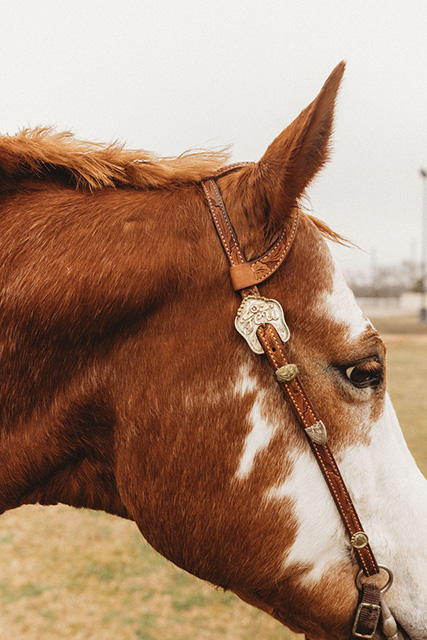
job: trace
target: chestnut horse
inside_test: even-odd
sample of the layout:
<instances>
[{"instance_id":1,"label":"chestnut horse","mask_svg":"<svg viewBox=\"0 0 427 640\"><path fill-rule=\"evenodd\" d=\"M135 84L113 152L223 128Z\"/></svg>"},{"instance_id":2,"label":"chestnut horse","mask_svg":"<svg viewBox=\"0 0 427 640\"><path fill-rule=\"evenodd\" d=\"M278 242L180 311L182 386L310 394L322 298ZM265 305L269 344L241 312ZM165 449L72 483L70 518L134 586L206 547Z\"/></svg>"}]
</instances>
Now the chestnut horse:
<instances>
[{"instance_id":1,"label":"chestnut horse","mask_svg":"<svg viewBox=\"0 0 427 640\"><path fill-rule=\"evenodd\" d=\"M308 442L264 355L253 354L233 326L239 299L231 287L227 262L210 216L201 181L215 173L225 161L222 153L189 154L169 160L117 147L79 143L71 137L40 129L0 138L1 373L0 402L0 512L30 503L69 505L103 510L135 521L149 543L172 562L203 579L230 590L313 640L349 639L358 598L356 555ZM286 348L310 399L327 428L329 442L377 558L394 572L394 582L385 596L399 629L393 637L427 640L427 484L408 451L386 391L383 343L360 309L333 262L325 239L340 239L324 224L300 211L298 228L284 264L259 286L261 295L281 302L291 334ZM345 65L339 64L313 102L273 142L259 162L217 174L216 180L240 243L249 259L265 252L298 209L306 188L327 160L335 100Z\"/></svg>"}]
</instances>

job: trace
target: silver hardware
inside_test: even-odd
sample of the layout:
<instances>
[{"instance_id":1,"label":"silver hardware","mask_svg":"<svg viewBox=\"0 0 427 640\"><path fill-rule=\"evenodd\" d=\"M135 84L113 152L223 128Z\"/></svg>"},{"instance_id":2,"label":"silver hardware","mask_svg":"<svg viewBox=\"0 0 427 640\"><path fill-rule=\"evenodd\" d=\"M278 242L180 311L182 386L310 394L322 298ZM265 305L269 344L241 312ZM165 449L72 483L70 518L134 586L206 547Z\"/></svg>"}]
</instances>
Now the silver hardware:
<instances>
[{"instance_id":1,"label":"silver hardware","mask_svg":"<svg viewBox=\"0 0 427 640\"><path fill-rule=\"evenodd\" d=\"M369 603L361 602L358 607L352 631L353 636L367 640L370 640L374 638L381 611L381 606L379 605ZM371 634L362 634L357 632L357 628L359 621L359 619L362 609L366 607L373 611L377 611L378 619L375 628Z\"/></svg>"},{"instance_id":2,"label":"silver hardware","mask_svg":"<svg viewBox=\"0 0 427 640\"><path fill-rule=\"evenodd\" d=\"M380 596L382 627L383 634L390 640L398 640L398 630L396 621L393 616L382 595Z\"/></svg>"},{"instance_id":3,"label":"silver hardware","mask_svg":"<svg viewBox=\"0 0 427 640\"><path fill-rule=\"evenodd\" d=\"M279 382L289 382L296 378L299 374L298 368L296 364L289 363L289 364L283 366L276 370L275 375Z\"/></svg>"},{"instance_id":4,"label":"silver hardware","mask_svg":"<svg viewBox=\"0 0 427 640\"><path fill-rule=\"evenodd\" d=\"M359 549L363 548L367 546L369 542L369 539L366 533L361 531L358 531L353 534L350 541L352 545L355 549Z\"/></svg>"},{"instance_id":5,"label":"silver hardware","mask_svg":"<svg viewBox=\"0 0 427 640\"><path fill-rule=\"evenodd\" d=\"M305 431L306 433L314 443L321 445L325 445L327 442L327 433L326 428L323 422L320 420L312 426L306 428Z\"/></svg>"},{"instance_id":6,"label":"silver hardware","mask_svg":"<svg viewBox=\"0 0 427 640\"><path fill-rule=\"evenodd\" d=\"M244 337L252 351L258 354L264 353L263 348L257 337L256 332L259 327L266 324L271 324L276 330L283 342L285 342L289 339L290 333L285 321L282 306L275 300L262 297L249 295L243 300L238 310L235 320L235 326L238 332Z\"/></svg>"},{"instance_id":7,"label":"silver hardware","mask_svg":"<svg viewBox=\"0 0 427 640\"><path fill-rule=\"evenodd\" d=\"M383 570L387 573L387 581L385 585L380 589L381 594L385 594L389 590L393 583L394 577L392 571L387 567L385 565L379 564L378 567ZM362 584L368 580L362 582L362 578L364 574L363 570L360 570L357 575L355 580L357 588L360 590L362 588Z\"/></svg>"}]
</instances>

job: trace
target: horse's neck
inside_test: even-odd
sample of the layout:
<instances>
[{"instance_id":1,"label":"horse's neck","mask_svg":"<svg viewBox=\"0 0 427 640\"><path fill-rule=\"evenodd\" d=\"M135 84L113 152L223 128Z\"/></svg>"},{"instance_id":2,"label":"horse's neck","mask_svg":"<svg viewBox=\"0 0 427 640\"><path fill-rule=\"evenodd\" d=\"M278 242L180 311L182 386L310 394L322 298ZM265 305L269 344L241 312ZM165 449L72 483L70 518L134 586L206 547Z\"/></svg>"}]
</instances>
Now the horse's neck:
<instances>
[{"instance_id":1,"label":"horse's neck","mask_svg":"<svg viewBox=\"0 0 427 640\"><path fill-rule=\"evenodd\" d=\"M114 446L113 430L116 420L111 382L123 349L143 328L145 318L161 305L169 289L176 289L177 274L185 278L185 264L179 270L167 232L167 216L172 205L169 194L111 190L90 194L48 185L6 198L0 219L0 259L3 265L3 284L1 292L0 327L2 383L0 389L0 510L25 502L66 502L126 514L115 489L112 454ZM163 218L156 213L156 208L163 210Z\"/></svg>"}]
</instances>

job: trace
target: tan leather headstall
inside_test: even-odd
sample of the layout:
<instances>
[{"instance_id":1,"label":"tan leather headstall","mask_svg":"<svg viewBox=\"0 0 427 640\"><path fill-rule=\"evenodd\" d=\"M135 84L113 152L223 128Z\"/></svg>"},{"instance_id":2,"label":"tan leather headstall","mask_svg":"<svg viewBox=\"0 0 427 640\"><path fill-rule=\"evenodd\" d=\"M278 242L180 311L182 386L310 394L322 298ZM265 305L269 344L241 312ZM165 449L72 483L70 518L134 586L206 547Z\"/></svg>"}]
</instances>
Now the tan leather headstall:
<instances>
[{"instance_id":1,"label":"tan leather headstall","mask_svg":"<svg viewBox=\"0 0 427 640\"><path fill-rule=\"evenodd\" d=\"M298 212L295 208L287 225L271 248L259 258L247 262L228 215L218 186L212 177L201 182L209 206L210 212L224 250L230 263L231 280L235 291L239 291L243 299L235 321L236 328L247 341L254 353L265 353L275 373L276 378L288 399L307 437L342 519L361 570L367 578L378 574L383 567L377 563L336 462L327 443L327 433L324 424L317 416L298 377L298 367L288 361L284 345L290 334L285 322L282 307L277 301L261 297L257 286L275 272L286 258L294 240L298 224ZM360 580L360 598L351 638L374 638L380 615L380 589L372 584L364 583ZM224 173L238 169L238 164L226 169Z\"/></svg>"}]
</instances>

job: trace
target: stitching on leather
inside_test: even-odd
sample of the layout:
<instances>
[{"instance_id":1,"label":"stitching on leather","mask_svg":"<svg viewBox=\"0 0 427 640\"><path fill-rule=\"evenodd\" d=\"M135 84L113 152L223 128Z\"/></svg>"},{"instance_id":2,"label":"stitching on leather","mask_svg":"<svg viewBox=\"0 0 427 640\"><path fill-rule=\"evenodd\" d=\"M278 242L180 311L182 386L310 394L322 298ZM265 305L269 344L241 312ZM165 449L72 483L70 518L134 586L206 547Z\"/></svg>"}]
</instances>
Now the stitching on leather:
<instances>
[{"instance_id":1,"label":"stitching on leather","mask_svg":"<svg viewBox=\"0 0 427 640\"><path fill-rule=\"evenodd\" d=\"M283 229L282 233L277 241L271 248L269 252L265 254L255 261L255 263L264 261L273 253L282 242L283 238L286 234L286 229ZM289 241L285 243L285 244L281 254L277 260L277 263L280 263L289 246ZM269 270L271 272L277 268L279 264L277 264Z\"/></svg>"},{"instance_id":2,"label":"stitching on leather","mask_svg":"<svg viewBox=\"0 0 427 640\"><path fill-rule=\"evenodd\" d=\"M215 210L215 206L213 202L208 189L204 181L202 184L203 189L208 200L210 210L215 222L215 225L222 240L224 247L229 258L232 263L232 258L227 244L218 221Z\"/></svg>"},{"instance_id":3,"label":"stitching on leather","mask_svg":"<svg viewBox=\"0 0 427 640\"><path fill-rule=\"evenodd\" d=\"M218 197L218 203L222 211L223 215L223 219L229 230L231 236L234 241L237 251L243 263L247 262L246 261L240 250L239 245L232 228L225 210L225 208L222 203L222 197L220 193L219 189L215 181L212 179L211 184ZM231 251L229 248L229 250L231 256Z\"/></svg>"},{"instance_id":4,"label":"stitching on leather","mask_svg":"<svg viewBox=\"0 0 427 640\"><path fill-rule=\"evenodd\" d=\"M310 425L306 421L305 417L302 413L296 401L293 393L291 389L288 385L285 385L294 407L297 411L302 421L307 428ZM272 350L267 340L265 345L276 367L278 368L278 363ZM267 329L263 330L264 338L268 330L268 326ZM283 358L283 351L279 348L279 351ZM274 342L279 346L273 335L272 336Z\"/></svg>"},{"instance_id":5,"label":"stitching on leather","mask_svg":"<svg viewBox=\"0 0 427 640\"><path fill-rule=\"evenodd\" d=\"M343 490L345 495L348 502L348 506L353 515L354 518L357 524L361 526L357 513L356 513L352 504L351 499L345 486L343 486ZM336 464L336 462L331 452L328 447L325 447L325 451L327 454L330 462L337 476L341 476L340 472Z\"/></svg>"},{"instance_id":6,"label":"stitching on leather","mask_svg":"<svg viewBox=\"0 0 427 640\"><path fill-rule=\"evenodd\" d=\"M224 235L221 228L215 209L216 206L213 201L210 195L206 182L202 182L202 186L208 201L210 210L215 223L216 228L220 236L225 250L229 259L233 266L236 266L232 256L231 252ZM212 184L213 184L213 181L208 181Z\"/></svg>"},{"instance_id":7,"label":"stitching on leather","mask_svg":"<svg viewBox=\"0 0 427 640\"><path fill-rule=\"evenodd\" d=\"M349 495L344 481L340 482L340 484L346 499L347 506L353 515L353 517L359 529L362 530L363 528L361 524L360 520ZM364 550L368 554L373 567L375 568L377 564L373 557L371 549L369 545L363 549L357 550L355 551L359 553L359 556L366 570L369 571L364 561L363 554ZM329 448L330 447L325 447L325 451L333 468L337 475L341 478L341 475L334 458Z\"/></svg>"},{"instance_id":8,"label":"stitching on leather","mask_svg":"<svg viewBox=\"0 0 427 640\"><path fill-rule=\"evenodd\" d=\"M282 263L284 258L286 255L289 243L285 244L285 245L283 250L276 262L274 266L270 268L268 272L258 276L254 273L255 277L258 282L268 278ZM268 253L255 260L250 263L251 267L254 266L255 268L259 265L264 265L264 262L273 251L277 249L286 233L285 228L277 241L273 246Z\"/></svg>"},{"instance_id":9,"label":"stitching on leather","mask_svg":"<svg viewBox=\"0 0 427 640\"><path fill-rule=\"evenodd\" d=\"M346 508L352 513L354 519L361 529L362 527L341 477L334 459L328 447L323 447L332 467L336 473L336 479L332 476L324 462L319 452L319 447L316 443L312 443L315 449L317 454L316 456L328 480L328 484L334 495L341 514L350 532L354 532L352 524L347 515ZM301 411L295 400L294 394L290 386L284 383L287 392L304 425L309 427L304 415ZM286 361L285 354L281 344L277 340L272 331L268 327L262 330L263 336L266 338L267 331L269 333L283 359ZM367 574L371 573L361 550L356 550L363 566ZM297 380L304 402L312 416L313 420L318 420L310 406L305 399L305 395ZM278 362L267 340L266 339L265 345L276 367L278 366ZM338 481L345 499L344 505L334 485L334 481ZM373 568L377 567L368 544L365 551L368 555Z\"/></svg>"},{"instance_id":10,"label":"stitching on leather","mask_svg":"<svg viewBox=\"0 0 427 640\"><path fill-rule=\"evenodd\" d=\"M327 469L319 453L318 453L317 457L324 471L326 476L330 479L330 486L333 492L340 507L341 512L349 529L351 529L351 526L348 520L345 512L338 495L332 482L330 474ZM299 408L295 403L293 399L293 395L289 387L286 387L288 392L290 392L294 406L297 410L303 422L307 426L309 426L306 421ZM272 351L267 341L266 346L276 366L278 364L273 352ZM270 332L272 338L277 345L274 335ZM266 330L264 330L264 334L266 334L268 330L268 325ZM317 445L313 443L316 449L317 451Z\"/></svg>"},{"instance_id":11,"label":"stitching on leather","mask_svg":"<svg viewBox=\"0 0 427 640\"><path fill-rule=\"evenodd\" d=\"M329 486L332 491L339 506L340 512L345 521L348 529L351 533L352 529L351 524L348 519L345 509L341 502L340 498L331 479L331 476L319 453L317 456L318 461L319 461L323 469L325 474L329 481ZM363 556L359 554L360 559L366 572L369 573L369 570L366 564L365 560ZM327 446L323 449L329 454L328 448ZM318 445L315 443L313 443L316 450L318 449ZM353 509L350 510L353 512ZM340 481L340 485L342 484Z\"/></svg>"},{"instance_id":12,"label":"stitching on leather","mask_svg":"<svg viewBox=\"0 0 427 640\"><path fill-rule=\"evenodd\" d=\"M225 208L222 202L222 197L220 193L219 189L215 181L212 179L211 184L218 197L218 203L223 213L223 219L229 230L231 236L234 241L238 254L243 263L247 262L245 258L242 254L239 245L232 228L225 210ZM228 247L228 252L230 256L230 259L235 267L232 257L231 251Z\"/></svg>"},{"instance_id":13,"label":"stitching on leather","mask_svg":"<svg viewBox=\"0 0 427 640\"><path fill-rule=\"evenodd\" d=\"M377 563L373 555L370 545L368 544L364 549L366 550L367 554L369 557L373 568L376 574L379 572L378 568ZM362 553L363 549L361 550L356 550L363 564L364 561Z\"/></svg>"},{"instance_id":14,"label":"stitching on leather","mask_svg":"<svg viewBox=\"0 0 427 640\"><path fill-rule=\"evenodd\" d=\"M237 240L230 223L224 206L222 202L222 197L217 184L213 178L202 182L203 189L207 198L214 221L217 228L230 261L233 266L237 266L233 258L231 250L222 231L218 217L215 211L215 207L219 206L222 212L222 220L226 225L233 240L238 254L242 263L247 263L246 259L242 253ZM279 267L282 263L293 241L295 235L298 222L299 213L297 209L293 221L288 240L285 244L281 253L274 265L265 273L258 276L254 271L255 283L262 282L272 275ZM284 229L279 239L267 253L253 261L248 262L251 269L257 265L265 265L263 261L267 259L278 247L286 234L286 229ZM217 204L214 203L208 191L207 184L208 182L217 195ZM225 173L246 165L242 163L235 163L234 165L230 165L224 169Z\"/></svg>"},{"instance_id":15,"label":"stitching on leather","mask_svg":"<svg viewBox=\"0 0 427 640\"><path fill-rule=\"evenodd\" d=\"M221 167L212 174L212 177L217 178L221 177L240 168L250 166L254 166L256 163L248 161L249 162L238 162L228 165Z\"/></svg>"},{"instance_id":16,"label":"stitching on leather","mask_svg":"<svg viewBox=\"0 0 427 640\"><path fill-rule=\"evenodd\" d=\"M272 350L266 338L267 329L264 329L264 327L260 327L260 329L262 333L265 340L265 345L276 367L278 367L278 363Z\"/></svg>"},{"instance_id":17,"label":"stitching on leather","mask_svg":"<svg viewBox=\"0 0 427 640\"><path fill-rule=\"evenodd\" d=\"M347 525L349 531L352 532L353 528L351 523L348 519L346 511L331 479L331 475L328 470L321 457L320 453L318 453L317 457L323 469L325 474L329 480L329 485L333 492L340 509L340 511ZM362 529L361 524L357 515L355 512L344 483L341 480L340 474L338 477L338 481L346 499L346 507L350 510L361 529ZM371 573L370 572L361 549L356 551L367 574ZM324 449L335 471L338 471L336 467L335 461L327 445ZM365 549L369 557L373 567L375 568L376 564L373 560L369 545ZM315 443L313 443L316 452L320 447Z\"/></svg>"},{"instance_id":18,"label":"stitching on leather","mask_svg":"<svg viewBox=\"0 0 427 640\"><path fill-rule=\"evenodd\" d=\"M353 533L355 524L361 529L363 529L345 484L342 478L333 456L327 445L321 448L316 443L312 442L313 448L317 459L327 479L329 488L333 494L339 510L349 533ZM218 206L223 214L223 219L228 229L242 263L247 262L242 253L226 212L219 189L214 179L210 179L202 182L203 189L208 200L212 215L216 225L224 247L232 265L236 266L231 252L218 221L214 208ZM317 418L298 380L294 380L301 397L304 413L300 408L296 399L296 393L289 384L283 382L281 385L289 397L303 424L306 428L310 426L306 419L305 415L308 411L315 423ZM288 362L282 343L277 340L271 325L259 328L259 334L266 349L277 370L279 362L268 340L272 339L284 363ZM258 278L254 273L256 282L261 282L270 276L282 263L293 240L296 231L298 220L298 209L295 214L289 237L279 257L272 268ZM357 556L362 565L366 575L371 575L378 572L377 564L369 544L364 549L355 549ZM260 258L249 263L251 267L262 263L277 249L286 233L286 229L284 229L279 239L268 252ZM215 190L219 204L214 204L208 190L207 182ZM335 475L330 472L327 465L322 458L321 451L325 453ZM226 170L233 170L233 165L230 165ZM338 485L340 492L338 493L334 483ZM368 567L367 558L372 567ZM349 517L349 512L352 516L353 522ZM344 501L340 500L342 494ZM236 168L243 165L238 164Z\"/></svg>"},{"instance_id":19,"label":"stitching on leather","mask_svg":"<svg viewBox=\"0 0 427 640\"><path fill-rule=\"evenodd\" d=\"M298 380L294 381L297 386L307 408L310 413L313 420L317 422L317 418L312 409L306 398L301 386ZM295 395L290 385L284 383L288 392L291 396L293 400L294 404L304 423L308 428L310 426L307 422L304 415L301 412L298 405L296 404ZM276 337L272 331L270 331L271 336L278 350L281 354L283 359L287 361L283 347Z\"/></svg>"},{"instance_id":20,"label":"stitching on leather","mask_svg":"<svg viewBox=\"0 0 427 640\"><path fill-rule=\"evenodd\" d=\"M262 281L266 279L280 267L293 241L295 234L298 222L298 210L294 217L293 223L289 237L289 238L285 245L283 250L276 263L267 273L256 278L258 282ZM286 229L284 229L279 239L273 246L268 253L262 256L249 264L253 265L262 264L265 259L279 246L281 241L283 237L286 233Z\"/></svg>"}]
</instances>

